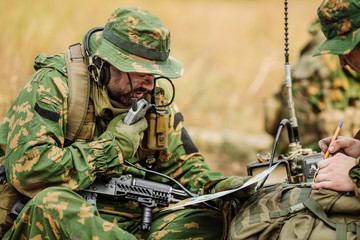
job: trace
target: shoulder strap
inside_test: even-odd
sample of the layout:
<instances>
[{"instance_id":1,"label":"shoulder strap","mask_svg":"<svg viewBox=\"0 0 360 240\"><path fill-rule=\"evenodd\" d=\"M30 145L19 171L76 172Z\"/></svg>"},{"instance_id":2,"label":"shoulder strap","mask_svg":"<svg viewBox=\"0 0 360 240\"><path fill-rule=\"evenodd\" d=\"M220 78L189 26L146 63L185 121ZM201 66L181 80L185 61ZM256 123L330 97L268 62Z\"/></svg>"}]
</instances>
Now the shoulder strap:
<instances>
[{"instance_id":1,"label":"shoulder strap","mask_svg":"<svg viewBox=\"0 0 360 240\"><path fill-rule=\"evenodd\" d=\"M348 232L352 232L356 234L356 240L360 240L360 225L357 224L353 222L351 223L336 223L330 220L318 202L310 197L304 201L304 205L314 214L330 227L336 230L336 239L346 239L347 237L346 233Z\"/></svg>"},{"instance_id":2,"label":"shoulder strap","mask_svg":"<svg viewBox=\"0 0 360 240\"><path fill-rule=\"evenodd\" d=\"M86 54L84 48L81 43L75 43L77 44L70 45L68 50L64 54L65 62L67 70L68 78L69 89L68 112L66 131L66 139L71 141L75 141L79 134L85 119L89 101L90 89L90 80L88 70L88 59Z\"/></svg>"}]
</instances>

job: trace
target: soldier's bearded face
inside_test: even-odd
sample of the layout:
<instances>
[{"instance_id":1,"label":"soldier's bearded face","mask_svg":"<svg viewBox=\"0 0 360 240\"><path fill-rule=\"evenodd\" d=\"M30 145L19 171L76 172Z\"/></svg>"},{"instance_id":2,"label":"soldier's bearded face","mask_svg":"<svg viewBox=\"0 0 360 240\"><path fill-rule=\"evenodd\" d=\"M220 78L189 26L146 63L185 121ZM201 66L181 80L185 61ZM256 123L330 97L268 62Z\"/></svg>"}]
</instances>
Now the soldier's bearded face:
<instances>
[{"instance_id":1,"label":"soldier's bearded face","mask_svg":"<svg viewBox=\"0 0 360 240\"><path fill-rule=\"evenodd\" d=\"M342 66L346 66L347 65L352 69L358 73L360 73L360 45L357 45L349 54L345 55L339 55L340 63Z\"/></svg>"},{"instance_id":2,"label":"soldier's bearded face","mask_svg":"<svg viewBox=\"0 0 360 240\"><path fill-rule=\"evenodd\" d=\"M123 104L127 106L131 106L132 96L131 88L127 74L127 73L120 71L111 65L110 66L110 80L107 86L108 93L110 98ZM139 99L143 97L145 93L152 90L154 86L154 75L150 74L142 73L129 73L131 80L134 92L135 98Z\"/></svg>"}]
</instances>

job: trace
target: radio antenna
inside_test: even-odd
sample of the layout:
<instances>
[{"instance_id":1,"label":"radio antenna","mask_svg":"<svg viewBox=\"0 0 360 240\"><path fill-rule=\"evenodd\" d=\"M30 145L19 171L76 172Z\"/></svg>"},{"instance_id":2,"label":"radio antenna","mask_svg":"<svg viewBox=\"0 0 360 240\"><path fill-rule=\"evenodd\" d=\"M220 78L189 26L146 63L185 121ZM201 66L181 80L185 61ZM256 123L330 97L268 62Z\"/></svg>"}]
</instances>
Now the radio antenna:
<instances>
[{"instance_id":1,"label":"radio antenna","mask_svg":"<svg viewBox=\"0 0 360 240\"><path fill-rule=\"evenodd\" d=\"M298 130L298 124L297 119L295 113L295 109L292 94L292 87L291 70L289 60L289 46L288 19L288 1L286 0L284 2L284 15L285 15L284 19L285 29L284 27L285 33L284 31L285 37L285 86L287 87L288 93L288 104L290 115L290 122L293 130L293 134L296 146L297 145L299 145L300 140ZM290 144L292 144L291 141Z\"/></svg>"}]
</instances>

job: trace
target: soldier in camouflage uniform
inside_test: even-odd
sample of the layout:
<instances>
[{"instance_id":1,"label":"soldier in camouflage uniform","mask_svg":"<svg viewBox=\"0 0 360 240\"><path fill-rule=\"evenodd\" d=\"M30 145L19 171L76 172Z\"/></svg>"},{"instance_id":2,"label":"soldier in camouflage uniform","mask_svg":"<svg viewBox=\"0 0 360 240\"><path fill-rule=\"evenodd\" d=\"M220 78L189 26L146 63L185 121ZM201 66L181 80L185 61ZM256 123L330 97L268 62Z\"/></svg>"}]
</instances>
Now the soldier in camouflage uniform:
<instances>
[{"instance_id":1,"label":"soldier in camouflage uniform","mask_svg":"<svg viewBox=\"0 0 360 240\"><path fill-rule=\"evenodd\" d=\"M146 162L140 159L138 150L147 122L145 118L132 125L125 125L122 121L132 102L129 80L131 81L136 99L143 98L154 86L154 74L170 78L179 78L183 73L183 64L169 56L170 42L170 32L156 16L141 8L119 8L110 17L104 29L90 34L89 45L92 60L100 59L102 64L108 64L108 78L103 81L101 69L97 69L101 76L91 76L90 97L86 118L88 125L82 131L85 135L91 133L90 139L79 139L74 142L67 142L65 138L68 120L69 89L67 72L63 54L52 56L41 53L35 60L36 73L29 79L12 105L0 127L0 144L5 160L6 178L13 188L31 199L25 206L3 239L165 239L220 239L222 235L222 217L219 211L205 208L193 209L189 208L160 212L158 208L154 210L152 225L150 232L139 231L139 220L142 212L137 202L131 201L116 201L110 198L97 199L97 208L85 201L77 192L88 187L101 176L119 176L123 174L131 174L135 177L148 179L169 184L169 180L139 170L126 164L124 160L146 168ZM241 177L224 177L222 173L211 171L205 162L203 157L191 140L184 126L183 118L176 105L172 104L168 107L169 116L168 135L168 149L156 152L157 160L152 165L152 169L176 179L192 193L203 192L216 192L241 186L245 179ZM234 196L241 195L245 192L236 192Z\"/></svg>"},{"instance_id":2,"label":"soldier in camouflage uniform","mask_svg":"<svg viewBox=\"0 0 360 240\"><path fill-rule=\"evenodd\" d=\"M359 239L360 225L359 217L360 213L360 170L359 166L360 154L360 131L353 138L340 136L329 149L331 156L318 162L318 172L313 183L307 182L299 184L294 184L286 182L268 185L261 188L246 202L242 205L231 222L228 239L234 240L257 239L261 240L274 239L342 239ZM315 50L315 55L332 53L340 56L340 62L342 66L348 65L359 74L360 70L360 0L344 0L338 1L324 0L317 13L327 41ZM359 122L359 118L354 115L349 116L343 115L341 120L328 113L326 121L343 120L345 125L349 122ZM346 92L351 91L339 75L339 79L334 79L333 84L336 82L343 83L339 96L352 96ZM319 141L319 146L324 156L329 146L332 136ZM331 92L321 92L325 98L328 93L331 98ZM314 58L315 67L310 65L311 69L316 67L318 59ZM319 92L319 86L314 89L313 93ZM296 163L291 167L296 167L302 163ZM332 131L336 128L335 124Z\"/></svg>"},{"instance_id":3,"label":"soldier in camouflage uniform","mask_svg":"<svg viewBox=\"0 0 360 240\"><path fill-rule=\"evenodd\" d=\"M360 128L360 122L350 116L360 115L360 81L359 74L352 70L347 66L341 66L338 57L334 55L322 55L316 58L312 56L317 47L325 40L319 21L317 19L309 26L308 31L312 37L310 41L301 49L299 59L291 71L293 84L292 86L296 115L298 121L301 144L314 150L318 150L318 140L332 134L335 128L341 120L348 119L342 129L342 135L350 137ZM266 100L265 115L265 130L275 137L278 125L283 118L289 118L289 112L288 108L282 106L288 106L287 90L284 84L281 90L273 96ZM280 150L285 152L290 141L283 136L280 142Z\"/></svg>"},{"instance_id":4,"label":"soldier in camouflage uniform","mask_svg":"<svg viewBox=\"0 0 360 240\"><path fill-rule=\"evenodd\" d=\"M324 1L320 6L318 10L318 15L326 41L316 49L314 55L322 55L329 54L338 55L342 66L349 66L358 73L360 73L360 4L359 0L345 0L340 2L328 1ZM359 166L360 148L359 134L356 134L355 138L343 137L339 137L328 150L332 156L319 162L319 171L317 176L313 185L313 189L326 188L338 191L354 191L359 199L360 197L360 170ZM319 142L319 146L324 154L327 149L332 137L327 137ZM359 121L359 117L352 116L353 119ZM345 124L349 119L343 119Z\"/></svg>"}]
</instances>

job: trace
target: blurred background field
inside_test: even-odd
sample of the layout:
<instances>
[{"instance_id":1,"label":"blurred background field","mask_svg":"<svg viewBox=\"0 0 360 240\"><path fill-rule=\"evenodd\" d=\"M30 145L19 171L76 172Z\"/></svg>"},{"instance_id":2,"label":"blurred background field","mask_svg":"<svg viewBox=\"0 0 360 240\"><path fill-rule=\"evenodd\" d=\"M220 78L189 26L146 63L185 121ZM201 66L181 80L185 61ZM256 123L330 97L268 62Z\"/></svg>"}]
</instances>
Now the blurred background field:
<instances>
[{"instance_id":1,"label":"blurred background field","mask_svg":"<svg viewBox=\"0 0 360 240\"><path fill-rule=\"evenodd\" d=\"M274 93L284 81L284 5L282 0L127 0L118 1L112 0L103 1L85 0L24 0L18 1L0 0L0 25L2 30L0 37L0 120L4 117L7 110L23 85L33 72L33 60L38 53L56 54L62 52L71 44L81 41L86 32L93 27L104 26L109 15L118 7L131 6L140 6L155 14L170 28L172 38L171 55L184 63L186 72L183 77L174 81L176 88L176 101L183 113L187 125L196 143L207 159L211 167L229 174L245 174L244 164L256 159L256 151L271 149L272 138L263 132L263 99ZM306 30L316 16L316 10L322 0L289 0L289 10L290 64L295 64L300 49L310 37Z\"/></svg>"}]
</instances>

